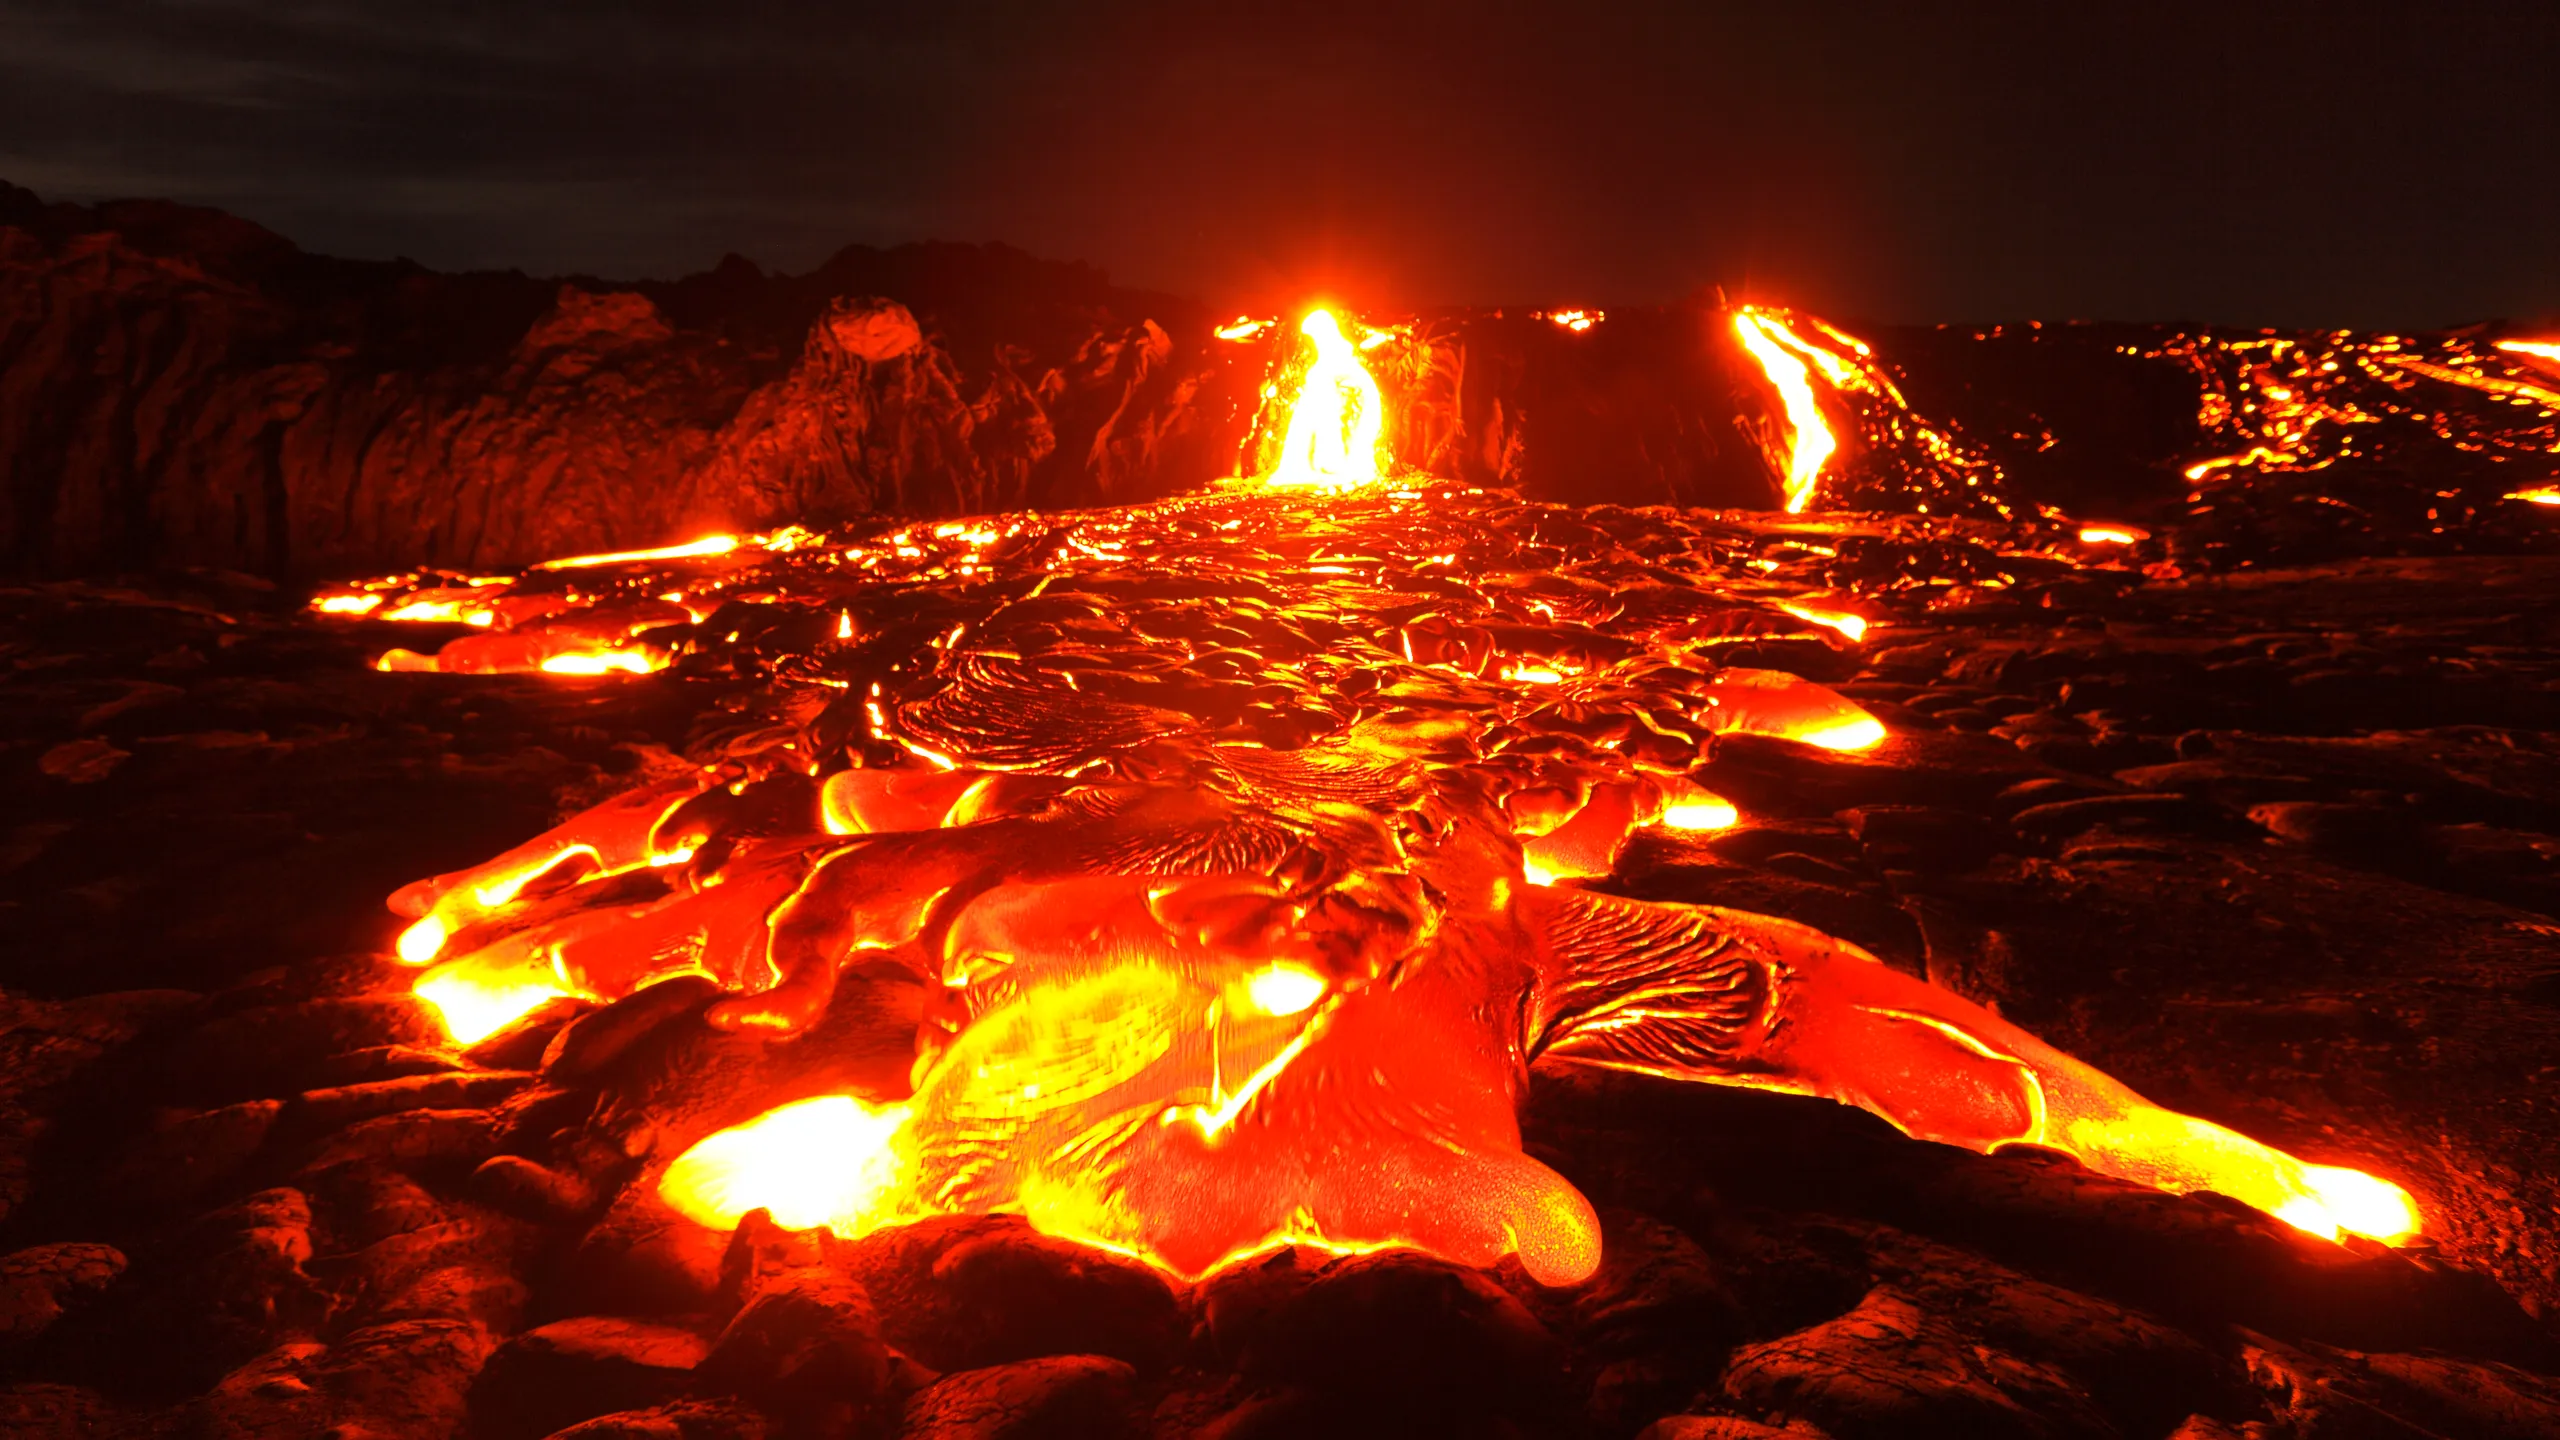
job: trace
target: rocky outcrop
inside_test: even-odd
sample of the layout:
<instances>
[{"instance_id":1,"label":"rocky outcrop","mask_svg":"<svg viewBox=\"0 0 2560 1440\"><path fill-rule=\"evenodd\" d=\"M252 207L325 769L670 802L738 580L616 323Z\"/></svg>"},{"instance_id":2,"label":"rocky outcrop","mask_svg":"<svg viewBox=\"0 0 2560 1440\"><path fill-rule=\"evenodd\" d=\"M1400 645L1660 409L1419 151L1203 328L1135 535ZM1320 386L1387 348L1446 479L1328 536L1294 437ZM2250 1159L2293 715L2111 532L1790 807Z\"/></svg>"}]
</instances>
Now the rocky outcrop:
<instances>
[{"instance_id":1,"label":"rocky outcrop","mask_svg":"<svg viewBox=\"0 0 2560 1440\"><path fill-rule=\"evenodd\" d=\"M1207 328L1185 303L1115 289L1084 267L1049 265L997 247L852 248L807 277L767 277L742 260L686 281L625 287L504 275L438 276L406 262L367 264L306 255L275 235L220 213L150 202L51 207L11 189L0 208L0 565L49 573L207 565L286 577L436 564L472 570L787 521L822 523L877 511L932 514L1156 496L1228 464L1248 411L1230 402L1237 357L1210 355Z\"/></svg>"},{"instance_id":2,"label":"rocky outcrop","mask_svg":"<svg viewBox=\"0 0 2560 1440\"><path fill-rule=\"evenodd\" d=\"M793 522L819 526L869 514L941 515L1146 500L1254 466L1277 413L1260 391L1299 342L1283 325L1250 342L1221 341L1199 305L1111 286L1099 273L990 246L851 247L807 275L768 275L742 258L672 283L433 273L411 263L330 260L224 213L157 202L57 205L0 185L0 571L65 574L212 566L295 580L430 565L473 571ZM1763 441L1768 398L1715 334L1712 309L1693 304L1627 312L1592 334L1571 335L1526 312L1466 311L1415 322L1369 360L1395 401L1389 442L1401 466L1561 498L1639 503L1766 505L1775 495Z\"/></svg>"}]
</instances>

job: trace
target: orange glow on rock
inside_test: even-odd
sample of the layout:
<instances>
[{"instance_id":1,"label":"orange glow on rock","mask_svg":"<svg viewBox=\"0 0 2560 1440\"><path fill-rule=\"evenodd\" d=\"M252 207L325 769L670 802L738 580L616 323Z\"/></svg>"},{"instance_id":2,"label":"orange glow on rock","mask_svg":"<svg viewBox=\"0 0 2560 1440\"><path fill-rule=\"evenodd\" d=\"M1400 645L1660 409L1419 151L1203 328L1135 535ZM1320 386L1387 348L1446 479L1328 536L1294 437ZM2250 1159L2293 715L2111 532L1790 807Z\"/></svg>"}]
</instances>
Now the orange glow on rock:
<instances>
[{"instance_id":1,"label":"orange glow on rock","mask_svg":"<svg viewBox=\"0 0 2560 1440\"><path fill-rule=\"evenodd\" d=\"M1214 330L1215 337L1223 341L1240 342L1256 338L1271 328L1275 322L1247 317L1241 317Z\"/></svg>"},{"instance_id":2,"label":"orange glow on rock","mask_svg":"<svg viewBox=\"0 0 2560 1440\"><path fill-rule=\"evenodd\" d=\"M1379 388L1331 313L1320 308L1309 313L1300 330L1314 345L1316 354L1292 406L1279 460L1265 482L1275 486L1316 486L1347 490L1375 482L1384 477L1378 454L1384 427L1384 401Z\"/></svg>"},{"instance_id":3,"label":"orange glow on rock","mask_svg":"<svg viewBox=\"0 0 2560 1440\"><path fill-rule=\"evenodd\" d=\"M1814 348L1804 346L1775 315L1748 306L1734 312L1733 331L1779 394L1790 432L1788 467L1781 484L1786 512L1803 513L1814 499L1821 470L1837 448L1838 443L1814 396L1808 364L1793 351Z\"/></svg>"}]
</instances>

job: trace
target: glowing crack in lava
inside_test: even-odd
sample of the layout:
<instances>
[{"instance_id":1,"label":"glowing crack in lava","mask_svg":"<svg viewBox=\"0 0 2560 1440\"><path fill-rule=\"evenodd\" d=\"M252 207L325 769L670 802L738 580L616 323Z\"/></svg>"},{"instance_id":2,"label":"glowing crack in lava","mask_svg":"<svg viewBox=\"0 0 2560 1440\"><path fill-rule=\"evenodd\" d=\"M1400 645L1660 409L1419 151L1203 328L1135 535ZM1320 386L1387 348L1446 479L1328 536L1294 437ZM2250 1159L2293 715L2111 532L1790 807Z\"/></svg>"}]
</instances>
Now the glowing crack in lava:
<instances>
[{"instance_id":1,"label":"glowing crack in lava","mask_svg":"<svg viewBox=\"0 0 2560 1440\"><path fill-rule=\"evenodd\" d=\"M1534 505L1498 492L1418 484L1341 493L1253 488L1071 515L1027 515L615 557L474 586L496 621L444 648L511 639L528 653L569 653L603 635L666 655L669 680L756 680L688 763L473 869L415 882L391 898L410 923L396 947L460 1043L490 1035L553 996L607 1002L677 975L707 975L725 991L707 1019L778 1048L822 1043L831 1007L922 995L911 1094L803 1094L659 1160L658 1193L702 1224L730 1225L752 1207L851 1234L936 1213L1002 1213L1193 1276L1279 1243L1357 1250L1403 1244L1479 1265L1513 1254L1542 1282L1576 1281L1599 1263L1594 1211L1563 1177L1523 1152L1516 1114L1533 1064L1582 1065L1821 1097L1868 1108L1913 1135L1985 1151L2031 1143L2166 1191L2218 1190L2319 1235L2406 1236L2419 1222L2404 1191L2161 1108L1982 1009L1803 925L1729 909L1627 900L1576 883L1614 874L1630 846L1677 846L1743 818L1690 773L1724 736L1758 735L1852 756L1893 743L1874 715L1812 680L1719 660L1735 644L1858 645L1857 617L1733 516ZM352 588L379 606L322 610L356 624L455 578L421 574ZM710 635L673 620L634 631L633 616L657 604L753 618Z\"/></svg>"}]
</instances>

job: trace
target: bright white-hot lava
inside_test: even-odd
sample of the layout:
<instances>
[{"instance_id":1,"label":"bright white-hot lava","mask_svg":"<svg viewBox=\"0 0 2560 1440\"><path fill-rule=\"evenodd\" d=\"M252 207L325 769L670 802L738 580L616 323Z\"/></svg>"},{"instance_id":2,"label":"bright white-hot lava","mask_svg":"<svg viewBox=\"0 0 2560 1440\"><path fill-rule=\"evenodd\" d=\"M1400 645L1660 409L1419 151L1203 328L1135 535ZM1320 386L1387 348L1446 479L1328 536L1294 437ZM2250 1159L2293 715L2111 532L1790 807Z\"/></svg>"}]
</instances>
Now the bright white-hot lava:
<instances>
[{"instance_id":1,"label":"bright white-hot lava","mask_svg":"<svg viewBox=\"0 0 2560 1440\"><path fill-rule=\"evenodd\" d=\"M1330 312L1320 309L1309 312L1300 328L1317 351L1292 408L1278 463L1265 481L1274 486L1306 485L1348 490L1383 478L1379 452L1384 426L1384 403L1380 388Z\"/></svg>"}]
</instances>

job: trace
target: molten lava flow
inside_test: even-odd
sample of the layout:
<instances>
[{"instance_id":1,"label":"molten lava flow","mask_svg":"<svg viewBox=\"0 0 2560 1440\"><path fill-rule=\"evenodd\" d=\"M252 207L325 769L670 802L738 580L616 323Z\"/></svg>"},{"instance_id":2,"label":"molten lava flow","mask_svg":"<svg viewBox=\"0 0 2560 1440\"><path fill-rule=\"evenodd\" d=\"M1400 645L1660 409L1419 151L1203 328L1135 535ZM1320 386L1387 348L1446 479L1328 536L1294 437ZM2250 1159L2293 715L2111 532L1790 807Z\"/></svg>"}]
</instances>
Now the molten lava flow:
<instances>
[{"instance_id":1,"label":"molten lava flow","mask_svg":"<svg viewBox=\"0 0 2560 1440\"><path fill-rule=\"evenodd\" d=\"M1234 321L1213 331L1217 339L1233 342L1241 342L1256 338L1271 328L1275 322L1247 317L1240 317Z\"/></svg>"},{"instance_id":2,"label":"molten lava flow","mask_svg":"<svg viewBox=\"0 0 2560 1440\"><path fill-rule=\"evenodd\" d=\"M458 1045L469 1046L496 1033L547 1002L571 993L539 966L513 973L483 974L460 969L428 975L415 986L413 992L433 1005L451 1037Z\"/></svg>"},{"instance_id":3,"label":"molten lava flow","mask_svg":"<svg viewBox=\"0 0 2560 1440\"><path fill-rule=\"evenodd\" d=\"M1542 317L1558 327L1574 333L1585 333L1605 319L1605 313L1597 310L1571 309L1547 312Z\"/></svg>"},{"instance_id":4,"label":"molten lava flow","mask_svg":"<svg viewBox=\"0 0 2560 1440\"><path fill-rule=\"evenodd\" d=\"M2083 526L2077 531L2077 538L2084 544L2131 545L2147 538L2149 532L2136 527L2111 524L2092 524Z\"/></svg>"},{"instance_id":5,"label":"molten lava flow","mask_svg":"<svg viewBox=\"0 0 2560 1440\"><path fill-rule=\"evenodd\" d=\"M1838 446L1815 398L1806 362L1791 350L1803 347L1776 317L1749 306L1734 312L1734 333L1779 393L1790 431L1789 459L1782 485L1784 508L1789 513L1802 513L1813 500L1822 467Z\"/></svg>"},{"instance_id":6,"label":"molten lava flow","mask_svg":"<svg viewBox=\"0 0 2560 1440\"><path fill-rule=\"evenodd\" d=\"M1701 791L1698 798L1684 800L1666 807L1660 823L1674 829L1693 831L1711 831L1727 829L1737 824L1740 818L1738 809L1730 802Z\"/></svg>"},{"instance_id":7,"label":"molten lava flow","mask_svg":"<svg viewBox=\"0 0 2560 1440\"><path fill-rule=\"evenodd\" d=\"M1866 343L1810 315L1747 304L1732 312L1732 333L1778 395L1787 422L1785 454L1768 444L1772 464L1780 471L1785 509L1799 514L1820 499L1831 509L1869 499L1924 514L1985 514L2013 520L2019 517L2004 494L2005 474L1985 449L1962 438L1951 425L1928 423L1912 408L1888 369Z\"/></svg>"},{"instance_id":8,"label":"molten lava flow","mask_svg":"<svg viewBox=\"0 0 2560 1440\"><path fill-rule=\"evenodd\" d=\"M2503 498L2548 506L2560 505L2560 484L2507 493Z\"/></svg>"},{"instance_id":9,"label":"molten lava flow","mask_svg":"<svg viewBox=\"0 0 2560 1440\"><path fill-rule=\"evenodd\" d=\"M2496 348L2502 351L2525 355L2549 361L2560 362L2560 341L2537 341L2504 340L2496 342Z\"/></svg>"},{"instance_id":10,"label":"molten lava flow","mask_svg":"<svg viewBox=\"0 0 2560 1440\"><path fill-rule=\"evenodd\" d=\"M1384 423L1384 401L1378 386L1329 311L1310 311L1300 329L1317 351L1294 401L1277 465L1265 479L1269 485L1350 489L1382 479L1379 452Z\"/></svg>"},{"instance_id":11,"label":"molten lava flow","mask_svg":"<svg viewBox=\"0 0 2560 1440\"><path fill-rule=\"evenodd\" d=\"M2544 341L2481 342L2460 334L2423 338L2342 332L2302 337L2202 332L2179 335L2142 355L2185 365L2199 385L2198 426L2218 452L2183 465L2191 511L2202 515L2225 503L2229 491L2262 487L2334 508L2340 520L2374 512L2368 492L2378 473L2413 476L2438 472L2450 450L2455 474L2521 462L2538 470L2560 451L2560 391ZM2402 481L2411 509L2422 509L2430 535L2456 534L2491 513L2490 469L2470 482ZM2343 461L2359 462L2335 482L2341 493L2307 490L2319 480L2291 482L2276 477L2318 475Z\"/></svg>"},{"instance_id":12,"label":"molten lava flow","mask_svg":"<svg viewBox=\"0 0 2560 1440\"><path fill-rule=\"evenodd\" d=\"M771 1040L784 1066L836 1015L915 1013L913 1096L892 1106L817 1091L654 1163L668 1204L712 1227L755 1209L848 1233L938 1214L1020 1213L1037 1227L1194 1276L1280 1243L1351 1252L1398 1244L1567 1284L1599 1265L1599 1219L1569 1181L1524 1151L1516 1112L1533 1061L1824 1096L1870 1109L1912 1134L1985 1151L2037 1144L2164 1190L2217 1190L2320 1233L2404 1234L2416 1212L2388 1181L2304 1162L2204 1120L2165 1110L1982 1009L1800 924L1715 907L1637 902L1604 892L1632 847L1675 848L1744 820L1692 772L1742 735L1807 745L1786 766L1842 776L1889 736L1875 714L1807 677L1720 662L1733 641L1830 665L1890 597L1829 589L1838 554L1791 521L1782 544L1712 515L1557 508L1446 484L1323 494L1283 483L1129 507L625 553L470 587L493 622L423 660L444 673L525 673L568 657L689 657L677 675L770 676L762 690L738 688L687 764L479 865L402 888L397 952L458 1045L488 1039L532 1013L618 1000L676 976L705 976L723 992L700 1023ZM1377 454L1377 388L1329 315L1304 326L1317 351L1283 462L1330 491ZM1869 399L1889 384L1854 341L1744 314L1768 354ZM322 612L362 624L457 580L423 573L351 588L382 603ZM1828 517L1820 533L1886 546L1903 524ZM1948 527L1927 540L1989 571L2005 557Z\"/></svg>"},{"instance_id":13,"label":"molten lava flow","mask_svg":"<svg viewBox=\"0 0 2560 1440\"><path fill-rule=\"evenodd\" d=\"M2294 450L2255 445L2238 454L2205 458L2189 465L2181 472L2190 482L2201 481L2217 471L2235 467L2292 467L2300 462L2304 456Z\"/></svg>"},{"instance_id":14,"label":"molten lava flow","mask_svg":"<svg viewBox=\"0 0 2560 1440\"><path fill-rule=\"evenodd\" d=\"M1707 678L1705 724L1715 732L1766 735L1833 750L1856 751L1875 747L1888 736L1882 724L1857 705L1822 686L1781 671L1725 669Z\"/></svg>"},{"instance_id":15,"label":"molten lava flow","mask_svg":"<svg viewBox=\"0 0 2560 1440\"><path fill-rule=\"evenodd\" d=\"M465 600L443 599L413 599L397 608L383 613L377 618L392 621L438 623L462 623L483 627L494 623L494 612Z\"/></svg>"},{"instance_id":16,"label":"molten lava flow","mask_svg":"<svg viewBox=\"0 0 2560 1440\"><path fill-rule=\"evenodd\" d=\"M710 1228L733 1229L749 1210L768 1209L776 1223L791 1230L827 1227L850 1239L897 1220L920 1217L894 1209L902 1164L896 1141L911 1112L905 1105L874 1106L850 1096L832 1095L792 1102L695 1144L666 1168L659 1181L658 1193L679 1213Z\"/></svg>"},{"instance_id":17,"label":"molten lava flow","mask_svg":"<svg viewBox=\"0 0 2560 1440\"><path fill-rule=\"evenodd\" d=\"M687 543L642 550L586 555L543 562L534 568L544 570L558 570L588 568L670 559L725 555L738 548L741 540L735 535L715 534Z\"/></svg>"},{"instance_id":18,"label":"molten lava flow","mask_svg":"<svg viewBox=\"0 0 2560 1440\"><path fill-rule=\"evenodd\" d=\"M2360 1235L2390 1244L2402 1244L2417 1237L2422 1223L2412 1198L2401 1187L2368 1174L2346 1167L2307 1165L2303 1167L2304 1182L2312 1193L2309 1202L2290 1201L2275 1212L2280 1219L2323 1238L2334 1239L2343 1233Z\"/></svg>"},{"instance_id":19,"label":"molten lava flow","mask_svg":"<svg viewBox=\"0 0 2560 1440\"><path fill-rule=\"evenodd\" d=\"M1863 641L1868 627L1868 620L1852 612L1821 609L1789 602L1778 602L1778 608L1796 617L1834 630L1852 642Z\"/></svg>"},{"instance_id":20,"label":"molten lava flow","mask_svg":"<svg viewBox=\"0 0 2560 1440\"><path fill-rule=\"evenodd\" d=\"M668 657L637 648L561 654L544 658L539 667L545 674L597 675L611 673L646 674L666 668Z\"/></svg>"}]
</instances>

